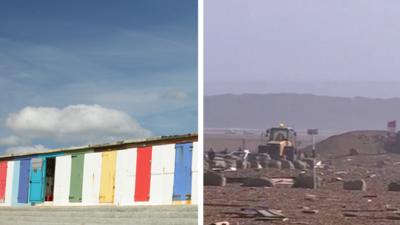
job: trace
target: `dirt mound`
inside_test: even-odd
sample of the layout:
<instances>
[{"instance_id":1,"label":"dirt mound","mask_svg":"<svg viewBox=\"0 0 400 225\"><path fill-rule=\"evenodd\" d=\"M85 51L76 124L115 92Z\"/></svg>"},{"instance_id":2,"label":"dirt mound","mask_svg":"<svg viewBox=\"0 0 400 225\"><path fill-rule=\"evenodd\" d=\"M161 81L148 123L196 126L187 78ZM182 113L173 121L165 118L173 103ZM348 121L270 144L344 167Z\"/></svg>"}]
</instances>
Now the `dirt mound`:
<instances>
[{"instance_id":1,"label":"dirt mound","mask_svg":"<svg viewBox=\"0 0 400 225\"><path fill-rule=\"evenodd\" d=\"M356 149L361 154L375 154L384 152L384 144L387 137L387 131L354 131L348 132L341 134L332 136L316 144L316 150L317 154L324 156L341 156L348 155L350 149ZM311 150L311 146L308 146L301 150L310 154Z\"/></svg>"}]
</instances>

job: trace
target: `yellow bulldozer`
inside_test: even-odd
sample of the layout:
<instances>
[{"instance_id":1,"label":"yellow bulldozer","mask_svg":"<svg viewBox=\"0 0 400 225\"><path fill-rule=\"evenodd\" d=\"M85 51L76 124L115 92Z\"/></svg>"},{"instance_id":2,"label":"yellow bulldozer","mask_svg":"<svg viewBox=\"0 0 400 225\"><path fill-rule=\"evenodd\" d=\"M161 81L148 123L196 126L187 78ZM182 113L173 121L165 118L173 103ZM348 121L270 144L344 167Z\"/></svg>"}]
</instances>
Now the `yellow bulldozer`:
<instances>
[{"instance_id":1,"label":"yellow bulldozer","mask_svg":"<svg viewBox=\"0 0 400 225\"><path fill-rule=\"evenodd\" d=\"M284 159L292 161L296 159L296 133L293 128L287 127L283 124L280 124L280 126L271 128L267 130L265 135L267 139L266 143L258 146L258 153L267 153L272 159L277 160Z\"/></svg>"}]
</instances>

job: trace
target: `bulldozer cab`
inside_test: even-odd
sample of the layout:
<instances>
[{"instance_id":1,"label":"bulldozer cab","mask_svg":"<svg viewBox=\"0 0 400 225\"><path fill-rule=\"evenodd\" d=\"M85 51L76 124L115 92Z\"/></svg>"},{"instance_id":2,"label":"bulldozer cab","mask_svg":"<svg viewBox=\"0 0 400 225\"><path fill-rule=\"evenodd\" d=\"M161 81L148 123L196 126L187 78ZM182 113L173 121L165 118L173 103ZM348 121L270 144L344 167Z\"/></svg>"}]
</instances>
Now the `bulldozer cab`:
<instances>
[{"instance_id":1,"label":"bulldozer cab","mask_svg":"<svg viewBox=\"0 0 400 225\"><path fill-rule=\"evenodd\" d=\"M295 139L296 134L293 129L289 128L284 128L280 127L278 128L272 128L267 130L266 135L268 139L268 141L289 141L293 142Z\"/></svg>"}]
</instances>

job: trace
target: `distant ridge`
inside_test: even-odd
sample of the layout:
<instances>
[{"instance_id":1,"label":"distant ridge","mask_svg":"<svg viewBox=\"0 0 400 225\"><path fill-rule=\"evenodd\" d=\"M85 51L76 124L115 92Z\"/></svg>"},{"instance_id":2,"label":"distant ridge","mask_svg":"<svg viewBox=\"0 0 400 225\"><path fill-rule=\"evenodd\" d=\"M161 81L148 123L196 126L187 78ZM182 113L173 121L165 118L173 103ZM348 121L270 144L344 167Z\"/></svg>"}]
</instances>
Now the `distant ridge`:
<instances>
[{"instance_id":1,"label":"distant ridge","mask_svg":"<svg viewBox=\"0 0 400 225\"><path fill-rule=\"evenodd\" d=\"M391 98L385 99L377 98L355 97L350 98L342 97L319 96L310 94L277 93L279 94L242 94L238 95L230 94L226 94L210 96L205 97L205 128L238 127L255 128L275 126L280 122L284 122L298 129L317 128L325 130L350 130L371 129L384 130L388 120L398 120L400 123L400 98Z\"/></svg>"}]
</instances>

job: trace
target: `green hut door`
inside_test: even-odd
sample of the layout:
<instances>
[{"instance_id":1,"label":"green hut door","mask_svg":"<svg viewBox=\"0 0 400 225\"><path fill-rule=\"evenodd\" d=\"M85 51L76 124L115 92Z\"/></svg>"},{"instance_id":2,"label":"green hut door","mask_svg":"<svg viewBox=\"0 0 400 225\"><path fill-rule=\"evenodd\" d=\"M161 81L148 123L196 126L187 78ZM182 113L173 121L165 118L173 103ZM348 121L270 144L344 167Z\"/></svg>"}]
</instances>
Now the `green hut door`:
<instances>
[{"instance_id":1,"label":"green hut door","mask_svg":"<svg viewBox=\"0 0 400 225\"><path fill-rule=\"evenodd\" d=\"M70 190L69 201L72 202L81 202L82 200L82 193L83 173L84 159L84 155L83 153L79 153L77 154L73 154L71 155L72 159L71 164L71 173L70 186Z\"/></svg>"}]
</instances>

